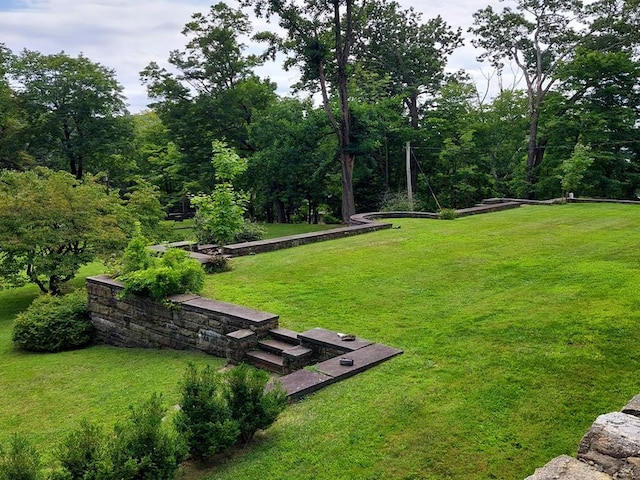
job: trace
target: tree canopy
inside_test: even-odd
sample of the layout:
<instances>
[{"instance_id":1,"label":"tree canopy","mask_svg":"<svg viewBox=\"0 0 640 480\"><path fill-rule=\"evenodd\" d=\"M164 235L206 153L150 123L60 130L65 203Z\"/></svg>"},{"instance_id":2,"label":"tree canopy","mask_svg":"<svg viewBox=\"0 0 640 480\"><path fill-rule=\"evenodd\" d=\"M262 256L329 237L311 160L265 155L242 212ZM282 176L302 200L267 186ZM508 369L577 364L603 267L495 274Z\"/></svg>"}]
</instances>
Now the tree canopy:
<instances>
[{"instance_id":1,"label":"tree canopy","mask_svg":"<svg viewBox=\"0 0 640 480\"><path fill-rule=\"evenodd\" d=\"M234 217L272 221L348 221L354 212L380 209L410 186L416 198L409 207L426 210L467 207L488 196L553 198L565 194L570 184L582 195L635 199L640 193L640 97L640 15L637 0L515 0L501 9L488 6L470 15L474 23L468 33L451 27L440 16L428 17L393 0L241 0L239 9L220 2L193 16L183 29L184 45L167 53L166 65L151 61L140 75L151 99L148 111L129 116L114 71L84 57L24 51L17 55L0 45L0 170L28 170L43 166L71 173L77 180L97 174L107 189L141 213L146 235L159 238L157 220L162 212L194 213L191 198L208 198L222 187L225 166L210 162L220 141L246 162L247 170L235 176L232 189L245 192ZM451 53L468 40L497 73L499 90L488 98L464 71L453 71L448 64ZM270 60L301 72L288 96L277 95L274 82L259 75L259 67ZM506 87L500 79L505 68L515 68L523 82ZM255 16L279 27L254 32Z\"/></svg>"},{"instance_id":2,"label":"tree canopy","mask_svg":"<svg viewBox=\"0 0 640 480\"><path fill-rule=\"evenodd\" d=\"M111 253L126 245L127 233L134 226L117 193L107 193L105 187L89 176L80 181L67 172L55 171L40 167L36 169L22 172L6 171L0 173L0 277L4 285L14 285L26 282L35 283L44 293L59 294L63 285L77 274L79 268L95 259L98 255Z\"/></svg>"}]
</instances>

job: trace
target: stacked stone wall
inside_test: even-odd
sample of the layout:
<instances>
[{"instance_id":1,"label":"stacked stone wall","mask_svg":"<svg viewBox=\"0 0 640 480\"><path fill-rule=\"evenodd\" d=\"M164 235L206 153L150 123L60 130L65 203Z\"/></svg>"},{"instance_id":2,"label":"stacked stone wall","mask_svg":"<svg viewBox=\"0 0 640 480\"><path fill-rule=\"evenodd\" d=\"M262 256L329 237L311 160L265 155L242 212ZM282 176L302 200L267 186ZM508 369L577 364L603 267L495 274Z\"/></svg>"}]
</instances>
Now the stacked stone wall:
<instances>
[{"instance_id":1,"label":"stacked stone wall","mask_svg":"<svg viewBox=\"0 0 640 480\"><path fill-rule=\"evenodd\" d=\"M563 455L554 459L524 480L640 480L640 395L636 395L620 412L613 412L599 416L581 440L576 458Z\"/></svg>"},{"instance_id":2,"label":"stacked stone wall","mask_svg":"<svg viewBox=\"0 0 640 480\"><path fill-rule=\"evenodd\" d=\"M278 326L278 316L273 314L192 295L179 295L171 297L165 302L159 302L149 298L132 295L121 299L119 295L123 289L122 284L106 276L88 277L87 286L90 312L92 321L96 329L98 342L122 347L167 348L183 350L195 350L226 358L242 358L244 352L228 352L229 347L247 348L246 344L231 341L227 335L242 330L250 330L258 339L266 336L269 330Z\"/></svg>"}]
</instances>

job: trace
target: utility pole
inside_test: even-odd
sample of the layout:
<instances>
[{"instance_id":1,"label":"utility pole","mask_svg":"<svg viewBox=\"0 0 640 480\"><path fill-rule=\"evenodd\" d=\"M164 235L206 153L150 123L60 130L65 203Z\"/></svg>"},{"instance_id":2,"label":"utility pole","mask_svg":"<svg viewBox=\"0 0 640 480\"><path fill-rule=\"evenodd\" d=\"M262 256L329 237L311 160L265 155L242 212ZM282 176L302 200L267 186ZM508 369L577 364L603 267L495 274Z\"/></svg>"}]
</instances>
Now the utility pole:
<instances>
[{"instance_id":1,"label":"utility pole","mask_svg":"<svg viewBox=\"0 0 640 480\"><path fill-rule=\"evenodd\" d=\"M413 212L413 197L412 186L411 163L411 144L408 140L406 143L406 165L407 187L407 195L409 203L410 209Z\"/></svg>"}]
</instances>

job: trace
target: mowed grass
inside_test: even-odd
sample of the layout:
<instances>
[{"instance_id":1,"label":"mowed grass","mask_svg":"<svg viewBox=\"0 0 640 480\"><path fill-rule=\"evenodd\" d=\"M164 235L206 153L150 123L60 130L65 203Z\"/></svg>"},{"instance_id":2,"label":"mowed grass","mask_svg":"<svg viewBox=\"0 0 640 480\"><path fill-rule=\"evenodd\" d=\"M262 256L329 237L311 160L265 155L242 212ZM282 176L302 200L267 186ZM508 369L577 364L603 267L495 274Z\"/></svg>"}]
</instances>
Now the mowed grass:
<instances>
[{"instance_id":1,"label":"mowed grass","mask_svg":"<svg viewBox=\"0 0 640 480\"><path fill-rule=\"evenodd\" d=\"M265 230L265 239L274 238L298 234L314 232L323 230L342 227L341 225L323 224L312 224L302 223L288 224L266 223L259 223ZM194 219L188 219L180 222L170 221L163 221L162 224L172 229L172 237L182 240L195 240L194 223Z\"/></svg>"},{"instance_id":2,"label":"mowed grass","mask_svg":"<svg viewBox=\"0 0 640 480\"><path fill-rule=\"evenodd\" d=\"M205 292L212 297L280 314L282 326L300 331L319 326L345 332L403 349L405 354L346 381L330 386L294 405L248 449L219 464L206 479L522 479L559 454L575 455L581 437L599 414L617 410L640 391L640 286L640 208L622 205L565 205L549 207L532 207L447 221L393 220L401 228L234 260L234 271L209 278Z\"/></svg>"},{"instance_id":3,"label":"mowed grass","mask_svg":"<svg viewBox=\"0 0 640 480\"><path fill-rule=\"evenodd\" d=\"M619 409L640 390L639 364L640 318L640 208L626 205L565 205L549 207L531 207L447 221L393 220L400 228L233 260L234 271L208 277L205 295L279 314L281 326L299 331L315 327L334 329L403 349L404 354L354 377L324 389L289 407L269 430L259 433L252 443L220 458L203 479L522 479L559 454L575 455L580 439L597 415ZM222 365L222 360L181 352L133 350L100 347L54 355L23 354L10 349L11 320L37 293L28 288L0 292L0 442L14 430L25 434L47 451L60 433L72 428L83 415L109 424L124 416L127 405L162 390L170 405L177 401L176 386L188 359Z\"/></svg>"},{"instance_id":4,"label":"mowed grass","mask_svg":"<svg viewBox=\"0 0 640 480\"><path fill-rule=\"evenodd\" d=\"M95 346L81 350L51 354L39 354L23 352L13 349L11 339L13 319L18 312L24 310L38 294L37 288L29 286L0 292L0 444L5 444L13 433L21 434L37 446L46 465L51 462L52 451L66 433L77 427L82 419L86 418L109 429L118 421L123 421L128 414L129 405L138 404L147 399L154 393L162 393L168 410L178 402L178 384L190 360L199 365L209 364L221 367L225 362L221 359L195 353L164 350L122 349L106 346ZM75 283L79 286L85 276L99 272L101 265L95 264L83 270L81 277Z\"/></svg>"}]
</instances>

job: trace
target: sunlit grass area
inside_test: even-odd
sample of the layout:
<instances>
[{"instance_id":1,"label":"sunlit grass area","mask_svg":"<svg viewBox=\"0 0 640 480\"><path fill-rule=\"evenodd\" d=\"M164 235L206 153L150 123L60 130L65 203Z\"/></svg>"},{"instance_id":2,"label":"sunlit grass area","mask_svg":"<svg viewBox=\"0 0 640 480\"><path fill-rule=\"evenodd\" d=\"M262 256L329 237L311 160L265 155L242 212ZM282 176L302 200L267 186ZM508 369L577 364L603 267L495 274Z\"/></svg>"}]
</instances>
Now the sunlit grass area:
<instances>
[{"instance_id":1,"label":"sunlit grass area","mask_svg":"<svg viewBox=\"0 0 640 480\"><path fill-rule=\"evenodd\" d=\"M187 352L164 350L124 349L107 346L95 346L81 350L51 354L38 354L23 352L14 349L11 342L12 320L17 313L26 308L39 293L34 285L0 292L0 418L0 443L4 443L14 432L23 435L38 446L46 461L62 435L77 427L81 419L85 418L110 428L127 415L129 405L137 404L147 399L154 393L162 393L168 408L178 402L178 384L189 361L202 365L207 363L218 366L224 365L223 359ZM100 272L101 265L94 264L82 271L82 277Z\"/></svg>"},{"instance_id":2,"label":"sunlit grass area","mask_svg":"<svg viewBox=\"0 0 640 480\"><path fill-rule=\"evenodd\" d=\"M403 349L405 354L354 378L321 391L289 409L258 445L222 465L210 478L289 478L348 479L352 478L499 479L523 478L558 454L575 455L579 441L597 415L619 409L640 390L638 375L640 330L639 247L640 210L633 206L566 205L550 207L531 207L450 221L396 220L397 229L234 260L234 272L211 277L206 292L218 298L281 314L281 325L300 331L318 326L348 332Z\"/></svg>"},{"instance_id":3,"label":"sunlit grass area","mask_svg":"<svg viewBox=\"0 0 640 480\"><path fill-rule=\"evenodd\" d=\"M640 330L640 208L626 205L564 205L549 207L531 207L452 220L393 220L399 228L233 260L233 271L208 277L204 295L279 314L281 326L299 331L319 326L349 333L405 350L404 354L352 378L326 388L289 407L275 425L246 447L217 460L205 479L519 479L559 454L575 455L579 441L597 415L621 408L640 388L638 375ZM176 401L176 385L188 360L222 365L222 360L184 352L125 350L102 346L50 356L14 352L10 342L12 318L38 294L32 287L0 292L0 442L14 431L22 432L44 449L50 449L57 435L69 429L84 415L108 424L123 416L128 404L162 391L169 406Z\"/></svg>"}]
</instances>

